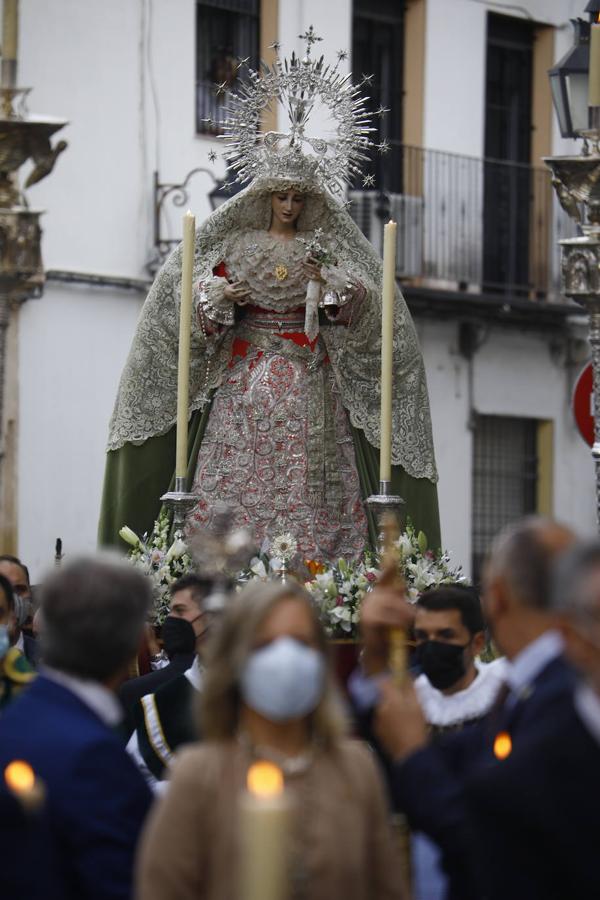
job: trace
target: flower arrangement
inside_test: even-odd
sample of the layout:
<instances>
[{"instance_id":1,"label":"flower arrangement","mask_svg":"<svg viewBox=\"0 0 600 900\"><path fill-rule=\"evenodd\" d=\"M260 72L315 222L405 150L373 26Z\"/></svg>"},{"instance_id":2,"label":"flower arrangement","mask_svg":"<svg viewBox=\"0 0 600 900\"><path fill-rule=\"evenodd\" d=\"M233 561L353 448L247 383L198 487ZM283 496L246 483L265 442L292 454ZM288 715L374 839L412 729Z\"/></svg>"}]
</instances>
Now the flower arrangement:
<instances>
[{"instance_id":1,"label":"flower arrangement","mask_svg":"<svg viewBox=\"0 0 600 900\"><path fill-rule=\"evenodd\" d=\"M183 538L183 533L177 530L170 541L171 522L167 511L163 510L156 521L150 535L144 535L141 539L129 526L124 526L119 532L120 537L131 547L128 556L132 563L150 578L153 587L154 605L152 616L155 623L160 624L168 614L170 603L170 586L193 568L193 562Z\"/></svg>"},{"instance_id":2,"label":"flower arrangement","mask_svg":"<svg viewBox=\"0 0 600 900\"><path fill-rule=\"evenodd\" d=\"M305 245L307 252L307 256L312 258L321 265L337 265L337 257L324 242L325 236L324 232L322 228L316 228L311 239L307 240L300 237L297 240Z\"/></svg>"},{"instance_id":3,"label":"flower arrangement","mask_svg":"<svg viewBox=\"0 0 600 900\"><path fill-rule=\"evenodd\" d=\"M293 570L312 596L327 634L332 639L357 638L361 600L380 577L379 560L376 554L367 550L360 560L352 562L341 559L335 564L299 559L297 541L291 533L282 533L264 542L259 554L252 558L248 567L239 572L235 579L239 587L251 580L265 580ZM170 585L193 568L193 562L180 532L175 534L173 541L169 543L170 520L166 513L161 513L150 536L142 539L126 526L118 533L131 547L129 559L150 577L154 586L155 600L154 619L160 624L168 612ZM460 568L453 568L447 553L430 551L424 532L416 532L410 523L394 544L398 550L399 570L405 581L408 601L415 602L422 591L444 583L464 583L466 579Z\"/></svg>"},{"instance_id":4,"label":"flower arrangement","mask_svg":"<svg viewBox=\"0 0 600 900\"><path fill-rule=\"evenodd\" d=\"M380 576L378 555L367 550L361 560L352 563L340 558L335 564L306 560L296 568L297 577L304 575L304 585L313 597L323 625L329 637L334 639L357 638L361 601ZM409 522L406 529L395 542L398 552L400 573L405 580L407 599L414 604L423 590L445 583L464 583L466 578L459 567L453 569L448 553L429 550L426 536L421 530L417 533ZM296 553L297 545L293 537L287 534L275 538L261 548L261 554L251 561L250 567L239 580L244 582L258 578L264 580L291 563ZM292 554L283 559L281 555L281 542L293 546Z\"/></svg>"},{"instance_id":5,"label":"flower arrangement","mask_svg":"<svg viewBox=\"0 0 600 900\"><path fill-rule=\"evenodd\" d=\"M312 595L319 611L321 620L326 632L330 638L352 638L357 636L361 601L376 580L379 573L370 554L366 554L364 559L357 563L347 562L341 558L335 565L326 566L325 571L315 574L314 579L306 582L305 586Z\"/></svg>"}]
</instances>

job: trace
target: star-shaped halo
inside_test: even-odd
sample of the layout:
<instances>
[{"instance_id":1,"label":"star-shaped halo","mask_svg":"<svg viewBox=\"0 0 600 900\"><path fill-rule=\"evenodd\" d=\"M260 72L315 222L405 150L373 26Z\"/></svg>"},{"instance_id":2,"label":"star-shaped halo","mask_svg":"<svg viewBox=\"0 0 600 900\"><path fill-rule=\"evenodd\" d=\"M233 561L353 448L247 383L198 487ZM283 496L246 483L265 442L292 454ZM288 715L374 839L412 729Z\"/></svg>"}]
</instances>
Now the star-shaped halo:
<instances>
[{"instance_id":1,"label":"star-shaped halo","mask_svg":"<svg viewBox=\"0 0 600 900\"><path fill-rule=\"evenodd\" d=\"M371 86L374 78L374 74L367 75L363 73L361 77L361 84L367 86Z\"/></svg>"},{"instance_id":2,"label":"star-shaped halo","mask_svg":"<svg viewBox=\"0 0 600 900\"><path fill-rule=\"evenodd\" d=\"M281 44L279 41L275 40L269 44L267 48L272 49L277 53L281 48Z\"/></svg>"},{"instance_id":3,"label":"star-shaped halo","mask_svg":"<svg viewBox=\"0 0 600 900\"><path fill-rule=\"evenodd\" d=\"M349 55L347 50L338 50L337 55L338 61L343 61L347 59L348 59L348 55Z\"/></svg>"},{"instance_id":4,"label":"star-shaped halo","mask_svg":"<svg viewBox=\"0 0 600 900\"><path fill-rule=\"evenodd\" d=\"M216 161L217 155L215 151L211 149L208 153L208 160L212 163Z\"/></svg>"},{"instance_id":5,"label":"star-shaped halo","mask_svg":"<svg viewBox=\"0 0 600 900\"><path fill-rule=\"evenodd\" d=\"M382 116L390 112L390 109L385 107L381 104L378 109L375 111L375 115Z\"/></svg>"},{"instance_id":6,"label":"star-shaped halo","mask_svg":"<svg viewBox=\"0 0 600 900\"><path fill-rule=\"evenodd\" d=\"M376 145L377 150L382 154L388 153L390 149L390 145L386 138L380 142L380 143Z\"/></svg>"},{"instance_id":7,"label":"star-shaped halo","mask_svg":"<svg viewBox=\"0 0 600 900\"><path fill-rule=\"evenodd\" d=\"M374 187L375 185L375 176L371 174L367 175L363 178L363 186L366 187Z\"/></svg>"}]
</instances>

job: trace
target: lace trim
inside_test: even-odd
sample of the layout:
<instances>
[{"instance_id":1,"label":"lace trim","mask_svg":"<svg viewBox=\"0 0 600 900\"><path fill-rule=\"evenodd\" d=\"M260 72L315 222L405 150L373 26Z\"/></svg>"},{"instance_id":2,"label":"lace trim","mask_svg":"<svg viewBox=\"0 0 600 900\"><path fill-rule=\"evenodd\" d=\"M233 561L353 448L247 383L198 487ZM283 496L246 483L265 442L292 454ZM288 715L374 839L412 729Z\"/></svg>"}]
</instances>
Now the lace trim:
<instances>
[{"instance_id":1,"label":"lace trim","mask_svg":"<svg viewBox=\"0 0 600 900\"><path fill-rule=\"evenodd\" d=\"M227 279L219 276L214 276L199 284L196 299L196 304L201 313L214 323L226 326L233 326L235 319L235 308L233 303L225 298L225 288L228 283Z\"/></svg>"}]
</instances>

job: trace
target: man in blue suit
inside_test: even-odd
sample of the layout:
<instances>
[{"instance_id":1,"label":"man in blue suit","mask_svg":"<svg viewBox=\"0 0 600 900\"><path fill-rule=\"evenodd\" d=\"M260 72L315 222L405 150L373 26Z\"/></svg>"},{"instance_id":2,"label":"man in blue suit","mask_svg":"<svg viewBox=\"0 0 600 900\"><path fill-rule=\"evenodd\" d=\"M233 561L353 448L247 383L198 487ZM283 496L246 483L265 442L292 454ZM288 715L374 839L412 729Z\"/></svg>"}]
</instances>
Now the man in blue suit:
<instances>
[{"instance_id":1,"label":"man in blue suit","mask_svg":"<svg viewBox=\"0 0 600 900\"><path fill-rule=\"evenodd\" d=\"M509 755L503 763L473 779L468 792L469 805L488 839L482 851L483 861L497 896L553 900L600 897L600 867L598 863L598 840L600 833L600 808L597 785L600 768L600 541L578 544L562 559L557 571L553 605L560 619L566 654L579 672L571 703L560 704L551 720L529 734L517 753Z\"/></svg>"},{"instance_id":2,"label":"man in blue suit","mask_svg":"<svg viewBox=\"0 0 600 900\"><path fill-rule=\"evenodd\" d=\"M473 781L482 781L510 755L514 760L533 737L551 727L557 712L569 706L575 675L563 655L564 643L556 627L556 618L550 608L553 565L574 542L572 531L554 522L531 517L505 530L495 541L485 575L482 599L485 616L497 645L508 658L506 685L497 704L480 724L436 745L428 744L426 724L411 683L398 692L391 684L384 685L376 719L376 733L394 761L393 789L395 802L407 813L411 826L428 834L441 847L450 881L449 899L509 897L516 900L522 895L495 892L488 865L481 865L490 849L484 826L471 805L470 789ZM371 615L367 604L363 610L363 627L369 627ZM516 815L521 797L513 793L513 808ZM510 860L497 860L499 865L510 866Z\"/></svg>"},{"instance_id":3,"label":"man in blue suit","mask_svg":"<svg viewBox=\"0 0 600 900\"><path fill-rule=\"evenodd\" d=\"M45 668L29 689L6 712L0 722L0 773L15 759L27 761L45 785L46 802L34 826L41 837L39 892L27 894L50 900L124 900L132 893L132 869L137 839L152 797L139 771L129 757L116 730L122 710L114 693L127 672L128 665L137 650L152 595L145 579L126 564L98 558L75 561L50 577L42 589L42 650Z\"/></svg>"}]
</instances>

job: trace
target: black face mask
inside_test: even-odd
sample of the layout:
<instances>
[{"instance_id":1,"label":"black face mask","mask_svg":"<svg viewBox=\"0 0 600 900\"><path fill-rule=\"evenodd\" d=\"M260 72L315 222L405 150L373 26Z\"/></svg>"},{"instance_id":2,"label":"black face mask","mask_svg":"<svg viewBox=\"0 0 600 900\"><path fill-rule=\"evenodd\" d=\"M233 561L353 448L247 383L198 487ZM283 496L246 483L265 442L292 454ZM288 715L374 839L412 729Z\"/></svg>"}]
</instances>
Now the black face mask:
<instances>
[{"instance_id":1,"label":"black face mask","mask_svg":"<svg viewBox=\"0 0 600 900\"><path fill-rule=\"evenodd\" d=\"M414 659L433 686L439 690L445 690L461 679L465 674L464 651L468 645L460 645L450 644L438 641L426 641L416 647Z\"/></svg>"},{"instance_id":2,"label":"black face mask","mask_svg":"<svg viewBox=\"0 0 600 900\"><path fill-rule=\"evenodd\" d=\"M161 634L165 651L170 660L175 654L194 654L196 645L196 635L192 624L187 620L174 616L167 616L163 622Z\"/></svg>"}]
</instances>

